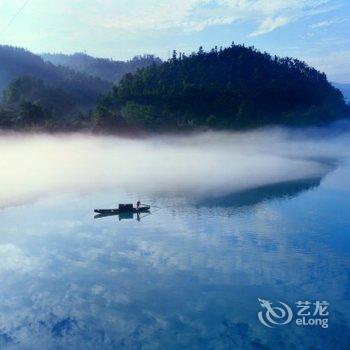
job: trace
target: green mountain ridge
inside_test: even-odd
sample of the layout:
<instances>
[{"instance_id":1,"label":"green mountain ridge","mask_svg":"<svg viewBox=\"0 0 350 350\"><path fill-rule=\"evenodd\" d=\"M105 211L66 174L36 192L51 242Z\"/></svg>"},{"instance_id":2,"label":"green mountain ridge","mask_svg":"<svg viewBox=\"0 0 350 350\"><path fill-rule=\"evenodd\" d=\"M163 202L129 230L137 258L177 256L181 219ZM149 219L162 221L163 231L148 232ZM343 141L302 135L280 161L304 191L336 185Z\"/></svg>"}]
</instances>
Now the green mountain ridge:
<instances>
[{"instance_id":1,"label":"green mountain ridge","mask_svg":"<svg viewBox=\"0 0 350 350\"><path fill-rule=\"evenodd\" d=\"M326 75L296 59L273 56L243 45L234 45L224 49L215 48L205 53L202 48L188 56L174 52L172 58L164 62L150 55L141 56L127 62L98 59L83 54L67 55L51 55L51 60L57 59L56 65L23 49L0 45L0 87L3 91L3 99L0 108L0 128L20 130L37 130L66 131L86 129L113 133L138 130L151 131L170 131L195 130L199 128L228 129L242 129L273 125L301 126L310 125L322 125L350 116L349 107L345 102L342 93L328 81ZM128 72L120 79L122 68ZM107 74L110 81L100 79ZM113 86L111 80L121 80ZM62 66L66 62L70 67Z\"/></svg>"},{"instance_id":2,"label":"green mountain ridge","mask_svg":"<svg viewBox=\"0 0 350 350\"><path fill-rule=\"evenodd\" d=\"M136 56L130 60L126 61L118 61L110 59L98 58L93 57L84 53L76 53L71 55L61 54L41 54L41 57L47 62L49 62L55 65L61 65L75 70L75 71L90 75L117 84L126 73L135 73L138 69L146 67L154 63L159 64L163 62L159 58L152 55L146 55Z\"/></svg>"},{"instance_id":3,"label":"green mountain ridge","mask_svg":"<svg viewBox=\"0 0 350 350\"><path fill-rule=\"evenodd\" d=\"M28 76L40 79L48 86L65 90L79 105L86 106L91 106L97 102L102 95L106 94L111 87L111 83L98 78L87 75L62 66L59 67L44 61L41 57L21 48L6 46L0 46L0 92L4 91L13 80L23 76Z\"/></svg>"}]
</instances>

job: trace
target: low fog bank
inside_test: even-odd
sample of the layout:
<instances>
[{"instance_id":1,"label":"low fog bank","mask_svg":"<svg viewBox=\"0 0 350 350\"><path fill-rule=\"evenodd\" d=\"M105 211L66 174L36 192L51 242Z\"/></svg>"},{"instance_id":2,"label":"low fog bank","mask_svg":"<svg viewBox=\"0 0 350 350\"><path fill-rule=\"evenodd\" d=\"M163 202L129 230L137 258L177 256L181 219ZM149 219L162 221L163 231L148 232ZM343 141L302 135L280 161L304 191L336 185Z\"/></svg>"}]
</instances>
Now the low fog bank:
<instances>
[{"instance_id":1,"label":"low fog bank","mask_svg":"<svg viewBox=\"0 0 350 350\"><path fill-rule=\"evenodd\" d=\"M119 191L123 190L147 194L164 193L189 196L193 198L221 196L287 181L321 178L331 171L341 159L346 157L349 146L349 132L325 134L311 129L302 132L283 129L265 129L251 132L231 133L209 132L186 136L165 136L135 139L77 134L65 136L1 134L0 139L0 166L1 172L0 207L6 207L36 198L62 192L93 192L99 190Z\"/></svg>"}]
</instances>

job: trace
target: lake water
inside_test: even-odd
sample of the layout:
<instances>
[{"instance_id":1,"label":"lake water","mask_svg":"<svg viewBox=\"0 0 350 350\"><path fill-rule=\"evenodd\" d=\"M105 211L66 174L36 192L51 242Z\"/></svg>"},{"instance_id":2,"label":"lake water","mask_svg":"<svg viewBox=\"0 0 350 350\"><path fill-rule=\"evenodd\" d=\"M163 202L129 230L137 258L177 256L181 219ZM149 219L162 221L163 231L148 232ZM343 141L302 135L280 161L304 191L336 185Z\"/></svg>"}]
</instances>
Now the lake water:
<instances>
[{"instance_id":1,"label":"lake water","mask_svg":"<svg viewBox=\"0 0 350 350\"><path fill-rule=\"evenodd\" d=\"M142 192L142 185L135 191L128 185L126 189L99 186L96 190L85 186L76 192L70 186L64 191L54 182L46 183L44 177L40 180L46 190L52 185L60 190L44 193L28 192L23 184L28 176L33 183L29 169L22 171L23 176L2 194L4 199L14 199L10 206L3 205L0 214L0 349L349 349L350 338L350 164L345 157L324 175L280 184L261 184L237 192L212 195L193 195L189 186L173 193L162 188L157 194L149 190ZM119 202L134 202L140 198L143 202L154 204L150 215L122 220L117 216L94 219L93 209L99 207L113 207ZM328 327L295 324L298 301L328 301ZM258 299L271 301L274 307L281 306L280 301L288 305L293 313L293 319L286 324L262 324L257 316L259 312L266 314Z\"/></svg>"}]
</instances>

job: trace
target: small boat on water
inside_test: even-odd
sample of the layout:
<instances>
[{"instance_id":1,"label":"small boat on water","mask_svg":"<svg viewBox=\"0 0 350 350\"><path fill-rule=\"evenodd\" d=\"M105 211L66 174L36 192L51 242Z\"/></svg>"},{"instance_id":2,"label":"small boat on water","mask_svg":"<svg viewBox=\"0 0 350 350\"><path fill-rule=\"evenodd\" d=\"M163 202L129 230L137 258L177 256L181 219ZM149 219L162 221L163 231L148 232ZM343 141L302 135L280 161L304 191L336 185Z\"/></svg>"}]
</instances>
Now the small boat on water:
<instances>
[{"instance_id":1,"label":"small boat on water","mask_svg":"<svg viewBox=\"0 0 350 350\"><path fill-rule=\"evenodd\" d=\"M127 214L131 214L144 213L149 211L151 206L147 205L141 205L137 207L134 207L133 204L119 204L118 208L114 209L95 209L94 212L100 214L104 215L108 215Z\"/></svg>"}]
</instances>

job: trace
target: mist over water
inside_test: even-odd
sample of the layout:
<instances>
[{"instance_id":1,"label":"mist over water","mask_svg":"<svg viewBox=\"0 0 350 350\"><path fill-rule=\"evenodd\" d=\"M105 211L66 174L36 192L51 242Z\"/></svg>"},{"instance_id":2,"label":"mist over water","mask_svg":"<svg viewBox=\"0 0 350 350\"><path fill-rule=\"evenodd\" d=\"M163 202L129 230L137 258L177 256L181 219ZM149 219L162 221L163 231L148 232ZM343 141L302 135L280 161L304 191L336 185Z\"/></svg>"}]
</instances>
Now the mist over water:
<instances>
[{"instance_id":1,"label":"mist over water","mask_svg":"<svg viewBox=\"0 0 350 350\"><path fill-rule=\"evenodd\" d=\"M348 299L349 294L350 170L348 133L334 129L303 130L269 129L243 133L201 133L185 136L164 136L135 139L87 135L0 135L0 216L0 279L0 349L86 348L117 349L150 348L154 349L201 348L239 349L268 348L302 349L306 347L347 349L349 342L350 313ZM330 303L329 329L301 327L291 323L272 330L260 324L257 315L261 308L258 298L286 303L296 311L295 302L299 300L325 300ZM93 209L139 198L157 205L147 215L122 219L116 215L94 219Z\"/></svg>"},{"instance_id":2,"label":"mist over water","mask_svg":"<svg viewBox=\"0 0 350 350\"><path fill-rule=\"evenodd\" d=\"M262 186L284 182L323 177L334 168L337 162L346 156L346 148L343 143L348 144L348 133L339 136L316 137L314 132L297 132L284 129L267 129L252 132L232 133L209 132L186 136L164 136L135 139L79 134L54 136L50 135L0 135L0 164L2 185L0 189L0 207L22 204L26 201L56 193L77 191L116 190L139 192L152 194L159 193L197 198L222 196Z\"/></svg>"}]
</instances>

